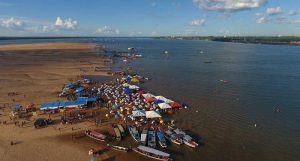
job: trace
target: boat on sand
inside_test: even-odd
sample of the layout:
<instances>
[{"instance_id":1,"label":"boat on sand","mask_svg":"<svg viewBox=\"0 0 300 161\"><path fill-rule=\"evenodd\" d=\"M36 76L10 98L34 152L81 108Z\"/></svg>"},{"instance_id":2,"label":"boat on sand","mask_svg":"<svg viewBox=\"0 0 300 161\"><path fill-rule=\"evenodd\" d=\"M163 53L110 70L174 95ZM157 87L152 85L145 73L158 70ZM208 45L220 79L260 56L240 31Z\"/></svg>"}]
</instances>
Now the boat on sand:
<instances>
[{"instance_id":1,"label":"boat on sand","mask_svg":"<svg viewBox=\"0 0 300 161\"><path fill-rule=\"evenodd\" d=\"M85 133L86 135L93 139L100 141L105 141L106 137L106 136L98 132L89 130L86 130Z\"/></svg>"},{"instance_id":2,"label":"boat on sand","mask_svg":"<svg viewBox=\"0 0 300 161\"><path fill-rule=\"evenodd\" d=\"M148 133L148 146L152 148L155 148L156 146L156 139L155 132L153 130L149 130Z\"/></svg>"},{"instance_id":3,"label":"boat on sand","mask_svg":"<svg viewBox=\"0 0 300 161\"><path fill-rule=\"evenodd\" d=\"M156 132L157 136L159 145L163 148L166 148L167 146L167 144L163 133L159 131Z\"/></svg>"},{"instance_id":4,"label":"boat on sand","mask_svg":"<svg viewBox=\"0 0 300 161\"><path fill-rule=\"evenodd\" d=\"M165 161L171 161L172 159L170 158L170 154L164 152L148 147L140 145L140 146L136 147L138 148L133 148L134 151L138 153L148 157L154 159Z\"/></svg>"}]
</instances>

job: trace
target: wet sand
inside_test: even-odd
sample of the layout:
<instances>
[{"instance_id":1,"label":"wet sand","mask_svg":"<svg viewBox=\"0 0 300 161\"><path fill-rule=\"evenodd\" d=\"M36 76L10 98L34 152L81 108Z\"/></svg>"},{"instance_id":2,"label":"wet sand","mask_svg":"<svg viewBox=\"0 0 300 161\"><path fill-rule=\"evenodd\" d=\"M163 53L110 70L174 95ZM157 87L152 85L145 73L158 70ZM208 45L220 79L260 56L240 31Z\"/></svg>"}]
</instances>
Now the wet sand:
<instances>
[{"instance_id":1,"label":"wet sand","mask_svg":"<svg viewBox=\"0 0 300 161\"><path fill-rule=\"evenodd\" d=\"M0 46L0 119L0 161L17 161L21 160L26 161L51 161L55 160L60 161L78 161L89 160L88 151L91 147L100 150L104 147L85 137L74 140L70 137L73 133L80 134L87 128L93 128L95 125L91 122L83 122L78 124L68 125L62 125L58 124L41 129L33 129L33 120L40 117L47 118L49 115L42 114L35 116L29 120L25 120L26 122L25 127L19 127L14 124L14 121L9 119L10 108L13 104L18 103L26 105L32 102L38 105L43 102L59 100L58 95L64 84L69 81L75 80L82 75L108 75L109 70L106 64L111 60L100 54L103 53L102 48L94 44L80 43L49 43L45 44L9 45ZM97 158L100 160L111 160L110 157L115 157L114 153L105 153ZM59 119L59 116L51 116L52 119ZM8 96L10 92L14 92L14 96ZM10 145L12 140L15 145ZM6 120L6 124L2 123Z\"/></svg>"}]
</instances>

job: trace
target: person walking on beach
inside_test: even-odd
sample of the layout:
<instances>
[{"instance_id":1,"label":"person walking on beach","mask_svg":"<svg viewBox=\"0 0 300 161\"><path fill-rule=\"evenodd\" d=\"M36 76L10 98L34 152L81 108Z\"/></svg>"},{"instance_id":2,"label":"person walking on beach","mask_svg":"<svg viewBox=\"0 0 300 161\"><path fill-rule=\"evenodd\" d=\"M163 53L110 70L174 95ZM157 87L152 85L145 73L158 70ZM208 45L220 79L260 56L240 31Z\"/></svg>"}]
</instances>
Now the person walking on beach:
<instances>
[{"instance_id":1,"label":"person walking on beach","mask_svg":"<svg viewBox=\"0 0 300 161\"><path fill-rule=\"evenodd\" d=\"M95 151L92 147L92 149L90 149L88 153L91 157L90 161L96 161L96 156Z\"/></svg>"}]
</instances>

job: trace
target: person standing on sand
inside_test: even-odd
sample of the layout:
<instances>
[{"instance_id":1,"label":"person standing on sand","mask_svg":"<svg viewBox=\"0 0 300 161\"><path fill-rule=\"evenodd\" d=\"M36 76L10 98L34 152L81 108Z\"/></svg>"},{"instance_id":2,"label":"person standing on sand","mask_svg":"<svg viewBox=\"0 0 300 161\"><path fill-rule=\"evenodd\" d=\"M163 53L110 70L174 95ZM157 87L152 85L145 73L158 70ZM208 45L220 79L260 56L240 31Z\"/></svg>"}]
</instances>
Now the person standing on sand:
<instances>
[{"instance_id":1,"label":"person standing on sand","mask_svg":"<svg viewBox=\"0 0 300 161\"><path fill-rule=\"evenodd\" d=\"M92 156L90 160L91 161L96 161L96 155L94 149L93 148L89 150L88 154Z\"/></svg>"}]
</instances>

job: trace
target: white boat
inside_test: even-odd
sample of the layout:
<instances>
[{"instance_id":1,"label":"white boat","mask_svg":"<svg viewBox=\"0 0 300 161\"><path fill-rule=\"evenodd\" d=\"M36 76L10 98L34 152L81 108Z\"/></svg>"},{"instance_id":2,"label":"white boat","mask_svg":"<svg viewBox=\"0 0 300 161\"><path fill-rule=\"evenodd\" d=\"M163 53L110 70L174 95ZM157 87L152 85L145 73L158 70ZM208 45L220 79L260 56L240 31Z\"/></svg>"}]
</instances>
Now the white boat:
<instances>
[{"instance_id":1,"label":"white boat","mask_svg":"<svg viewBox=\"0 0 300 161\"><path fill-rule=\"evenodd\" d=\"M179 145L183 144L183 140L175 134L170 130L167 130L166 132L165 130L166 138L172 142L173 143Z\"/></svg>"},{"instance_id":2,"label":"white boat","mask_svg":"<svg viewBox=\"0 0 300 161\"><path fill-rule=\"evenodd\" d=\"M155 148L156 146L156 141L155 132L153 130L149 130L148 133L148 146L152 148Z\"/></svg>"},{"instance_id":3,"label":"white boat","mask_svg":"<svg viewBox=\"0 0 300 161\"><path fill-rule=\"evenodd\" d=\"M185 144L190 147L195 148L199 145L194 141L193 141L192 137L191 137L181 130L177 128L174 130L175 133L181 137L184 143Z\"/></svg>"},{"instance_id":4,"label":"white boat","mask_svg":"<svg viewBox=\"0 0 300 161\"><path fill-rule=\"evenodd\" d=\"M141 134L141 143L142 145L146 145L147 141L147 137L148 129L146 128L144 128Z\"/></svg>"},{"instance_id":5,"label":"white boat","mask_svg":"<svg viewBox=\"0 0 300 161\"><path fill-rule=\"evenodd\" d=\"M167 145L164 135L161 131L157 131L159 132L156 132L158 140L158 142L162 148L166 148L167 146Z\"/></svg>"},{"instance_id":6,"label":"white boat","mask_svg":"<svg viewBox=\"0 0 300 161\"><path fill-rule=\"evenodd\" d=\"M138 148L133 148L134 151L138 153L153 159L155 159L163 161L171 161L172 159L170 158L170 154L148 147L144 146L139 145L141 146L136 147Z\"/></svg>"},{"instance_id":7,"label":"white boat","mask_svg":"<svg viewBox=\"0 0 300 161\"><path fill-rule=\"evenodd\" d=\"M128 126L128 129L131 135L135 141L139 142L140 141L140 137L139 133L136 128L137 127L132 126Z\"/></svg>"}]
</instances>

